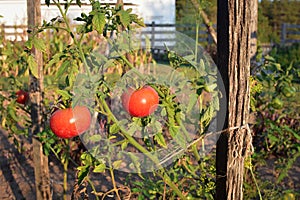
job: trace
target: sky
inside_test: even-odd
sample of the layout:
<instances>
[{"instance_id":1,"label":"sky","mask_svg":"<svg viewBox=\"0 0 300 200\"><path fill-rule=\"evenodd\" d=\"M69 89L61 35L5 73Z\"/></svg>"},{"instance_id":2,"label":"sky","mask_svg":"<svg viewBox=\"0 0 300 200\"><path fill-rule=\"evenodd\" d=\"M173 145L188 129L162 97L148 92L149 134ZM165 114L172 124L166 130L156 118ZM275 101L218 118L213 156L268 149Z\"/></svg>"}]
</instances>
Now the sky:
<instances>
[{"instance_id":1,"label":"sky","mask_svg":"<svg viewBox=\"0 0 300 200\"><path fill-rule=\"evenodd\" d=\"M142 17L143 17L146 23L151 23L152 21L156 21L156 23L175 23L175 0L122 0L127 3L139 4L139 7L134 10ZM0 24L12 25L27 24L27 5L26 0L0 0L0 13L3 17L0 20ZM42 13L42 17L47 21L59 15L58 10L52 5L50 9L46 6L41 6ZM82 6L82 8L77 7L79 6L75 6L70 9L70 18L74 18L80 15L81 11L87 12L91 9L86 6ZM108 2L113 3L117 0L100 0L100 2ZM82 2L88 2L88 0L82 0ZM41 0L42 3L45 0Z\"/></svg>"}]
</instances>

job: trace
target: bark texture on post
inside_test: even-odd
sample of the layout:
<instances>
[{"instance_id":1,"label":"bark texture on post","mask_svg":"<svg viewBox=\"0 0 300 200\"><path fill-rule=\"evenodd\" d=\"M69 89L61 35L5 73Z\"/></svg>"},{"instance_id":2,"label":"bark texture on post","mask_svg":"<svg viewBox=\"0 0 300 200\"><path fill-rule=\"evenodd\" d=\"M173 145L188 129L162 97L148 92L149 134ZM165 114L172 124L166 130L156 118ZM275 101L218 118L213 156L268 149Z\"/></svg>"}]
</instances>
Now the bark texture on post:
<instances>
[{"instance_id":1,"label":"bark texture on post","mask_svg":"<svg viewBox=\"0 0 300 200\"><path fill-rule=\"evenodd\" d=\"M251 43L251 11L254 0L218 0L218 65L221 75L225 77L225 88L228 88L227 92L228 104L228 123L225 127L228 131L227 136L219 137L224 140L218 141L217 148L217 182L216 199L239 200L243 199L243 187L244 165L245 158L249 155L251 151L252 139L251 132L248 126L249 111L250 103L250 92L249 79L250 75ZM221 163L225 160L219 155L223 155L221 147L226 147L225 143L226 141L228 146L227 153L227 163ZM228 84L225 76L226 68L227 69ZM226 179L226 190L223 186ZM228 170L224 173L225 165Z\"/></svg>"},{"instance_id":2,"label":"bark texture on post","mask_svg":"<svg viewBox=\"0 0 300 200\"><path fill-rule=\"evenodd\" d=\"M250 70L250 62L251 56L250 49L251 27L251 10L252 0L228 0L229 18L229 54L228 65L229 87L228 107L229 111L228 120L229 133L228 144L227 180L227 200L236 200L243 199L243 187L244 165L244 160L249 154L252 142L251 132L248 126L249 111L250 105L250 88L249 84Z\"/></svg>"},{"instance_id":3,"label":"bark texture on post","mask_svg":"<svg viewBox=\"0 0 300 200\"><path fill-rule=\"evenodd\" d=\"M35 135L43 130L43 81L43 57L42 52L38 51L33 47L31 54L35 56L34 57L38 67L38 77L34 77L34 76L30 74L30 87L30 95L31 117L32 125L30 133L30 138L32 138L33 152L34 169L35 175L36 197L37 200L45 200L52 199L50 183L50 179L48 163L48 157L44 155L42 145L34 136ZM27 0L28 30L32 32L35 27L41 24L41 4L40 0Z\"/></svg>"}]
</instances>

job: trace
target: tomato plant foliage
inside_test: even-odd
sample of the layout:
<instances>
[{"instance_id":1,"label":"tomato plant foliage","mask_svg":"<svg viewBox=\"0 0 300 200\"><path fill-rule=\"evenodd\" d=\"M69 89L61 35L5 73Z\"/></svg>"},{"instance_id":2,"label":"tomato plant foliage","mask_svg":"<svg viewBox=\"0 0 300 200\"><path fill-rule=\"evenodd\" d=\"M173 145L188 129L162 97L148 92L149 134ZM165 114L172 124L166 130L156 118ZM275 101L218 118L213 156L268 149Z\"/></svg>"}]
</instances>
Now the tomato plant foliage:
<instances>
[{"instance_id":1,"label":"tomato plant foliage","mask_svg":"<svg viewBox=\"0 0 300 200\"><path fill-rule=\"evenodd\" d=\"M184 52L178 51L187 48L179 33L177 51L166 48L163 56L167 60L160 64L153 58L151 50L141 48L141 41L136 41L133 35L135 28L144 26L143 21L129 9L125 10L122 6L111 6L102 4L98 1L90 1L92 10L77 17L73 21L67 17L67 12L73 1L54 1L47 0L46 5L56 5L61 15L32 29L32 35L27 41L20 44L17 54L11 50L7 51L8 59L17 60L15 63L7 62L1 73L5 74L18 68L17 76L7 78L12 84L6 87L8 93L0 96L3 110L1 122L15 140L19 140L18 135L28 136L27 128L33 125L29 119L30 111L30 104L18 104L11 100L17 90L26 90L29 71L36 76L39 67L30 49L35 48L43 53L44 93L43 101L45 130L36 136L42 143L46 154L54 154L66 169L70 160L75 164L78 172L78 186L86 182L95 188L90 177L99 173L109 172L113 185L112 192L120 199L121 186L115 185L114 170L132 170L142 177L146 169L156 176L148 182L136 183L127 182L134 192L141 192L141 197L152 198L163 196L168 199L177 198L213 198L214 180L210 177L214 170L213 165L206 165L209 161L205 155L201 157L199 145L190 145L194 138L204 141L204 134L219 107L216 80L217 73L212 67L211 60L207 61L203 52L195 51L193 42ZM150 164L146 165L135 152L140 152ZM137 89L122 97L123 92L129 87ZM173 156L178 149L185 152L185 155ZM72 145L77 146L78 155L74 155ZM104 197L110 193L92 192ZM165 188L160 186L163 182L168 192L164 193ZM157 152L163 152L162 156L156 156ZM81 6L81 1L76 1L77 6ZM201 150L205 154L205 144ZM168 168L161 163L169 163ZM141 191L145 186L148 191ZM17 59L13 55L20 55ZM20 124L23 129L19 129ZM192 188L187 187L192 184Z\"/></svg>"}]
</instances>

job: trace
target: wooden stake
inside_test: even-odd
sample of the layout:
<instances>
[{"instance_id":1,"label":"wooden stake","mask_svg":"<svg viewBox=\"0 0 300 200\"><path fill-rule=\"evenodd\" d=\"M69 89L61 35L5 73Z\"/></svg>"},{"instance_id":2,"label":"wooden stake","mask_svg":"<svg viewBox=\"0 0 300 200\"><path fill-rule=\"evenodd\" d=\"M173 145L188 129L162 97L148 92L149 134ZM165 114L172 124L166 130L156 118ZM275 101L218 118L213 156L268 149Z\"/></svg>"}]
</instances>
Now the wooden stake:
<instances>
[{"instance_id":1,"label":"wooden stake","mask_svg":"<svg viewBox=\"0 0 300 200\"><path fill-rule=\"evenodd\" d=\"M32 125L30 133L30 138L32 138L33 150L33 156L35 177L36 195L36 199L39 200L52 199L51 194L50 180L48 164L48 157L44 155L42 145L38 140L34 138L34 134L35 135L43 130L43 93L43 57L42 53L33 48L31 53L34 55L36 62L38 66L38 77L34 77L31 73L30 76L30 94L31 104L30 102L31 110L31 115ZM29 30L33 30L37 26L41 24L41 4L40 0L27 0L28 29Z\"/></svg>"}]
</instances>

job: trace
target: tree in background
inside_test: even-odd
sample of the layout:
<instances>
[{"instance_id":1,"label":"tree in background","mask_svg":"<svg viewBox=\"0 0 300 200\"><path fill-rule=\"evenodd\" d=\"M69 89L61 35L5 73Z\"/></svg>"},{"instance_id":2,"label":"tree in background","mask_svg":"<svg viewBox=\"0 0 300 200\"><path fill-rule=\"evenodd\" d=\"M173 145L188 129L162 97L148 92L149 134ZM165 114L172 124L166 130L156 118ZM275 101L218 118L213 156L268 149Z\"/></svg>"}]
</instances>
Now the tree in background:
<instances>
[{"instance_id":1,"label":"tree in background","mask_svg":"<svg viewBox=\"0 0 300 200\"><path fill-rule=\"evenodd\" d=\"M258 34L257 32L258 41L262 43L267 43L272 42L279 43L280 41L281 27L282 23L300 24L300 0L260 0L258 7ZM196 22L197 11L193 5L191 0L176 0L176 23L181 24L195 24ZM205 12L212 23L215 24L217 23L217 0L197 0L202 7Z\"/></svg>"},{"instance_id":2,"label":"tree in background","mask_svg":"<svg viewBox=\"0 0 300 200\"><path fill-rule=\"evenodd\" d=\"M259 41L264 42L272 42L279 43L280 41L281 27L283 23L296 24L300 24L300 1L296 0L262 0L259 4L259 16L258 31L259 29L258 35Z\"/></svg>"}]
</instances>

